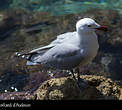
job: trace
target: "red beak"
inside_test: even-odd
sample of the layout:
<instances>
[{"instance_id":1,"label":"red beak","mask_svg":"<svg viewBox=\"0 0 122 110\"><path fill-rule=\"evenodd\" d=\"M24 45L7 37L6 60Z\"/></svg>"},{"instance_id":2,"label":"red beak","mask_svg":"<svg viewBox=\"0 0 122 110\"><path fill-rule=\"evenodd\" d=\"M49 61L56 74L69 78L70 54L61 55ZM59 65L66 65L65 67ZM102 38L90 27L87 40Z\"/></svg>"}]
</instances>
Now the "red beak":
<instances>
[{"instance_id":1,"label":"red beak","mask_svg":"<svg viewBox=\"0 0 122 110\"><path fill-rule=\"evenodd\" d=\"M108 32L108 28L104 26L101 26L95 29L100 30L102 30L106 32L107 30Z\"/></svg>"}]
</instances>

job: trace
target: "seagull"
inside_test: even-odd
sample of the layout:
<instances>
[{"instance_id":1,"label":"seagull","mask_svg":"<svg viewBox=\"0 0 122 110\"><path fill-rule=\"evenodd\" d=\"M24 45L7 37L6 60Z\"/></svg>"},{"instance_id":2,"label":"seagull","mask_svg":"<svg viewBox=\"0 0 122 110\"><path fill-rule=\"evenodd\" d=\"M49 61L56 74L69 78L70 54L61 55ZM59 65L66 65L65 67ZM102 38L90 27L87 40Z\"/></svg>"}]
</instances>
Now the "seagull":
<instances>
[{"instance_id":1,"label":"seagull","mask_svg":"<svg viewBox=\"0 0 122 110\"><path fill-rule=\"evenodd\" d=\"M68 32L57 36L57 39L51 42L49 45L35 49L27 53L25 53L21 54L17 52L16 55L27 59L27 61L26 65L43 65L44 67L48 67L57 69L62 70L69 70L72 74L74 79L76 80L73 69L76 69L78 74L77 76L78 81L76 82L79 82L80 78L79 65L83 67L84 66L91 62L95 57L97 54L99 47L98 40L97 36L95 32L97 30L101 30L106 31L108 30L107 27L103 26L100 25L90 18L84 18L76 22L76 31L72 32Z\"/></svg>"}]
</instances>

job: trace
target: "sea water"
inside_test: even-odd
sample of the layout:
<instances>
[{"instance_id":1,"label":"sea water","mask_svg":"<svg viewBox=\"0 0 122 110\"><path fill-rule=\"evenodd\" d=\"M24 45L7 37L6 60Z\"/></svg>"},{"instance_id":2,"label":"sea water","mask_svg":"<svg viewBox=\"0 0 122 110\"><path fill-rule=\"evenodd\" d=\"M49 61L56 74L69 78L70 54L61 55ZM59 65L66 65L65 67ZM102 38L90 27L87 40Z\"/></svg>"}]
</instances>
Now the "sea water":
<instances>
[{"instance_id":1,"label":"sea water","mask_svg":"<svg viewBox=\"0 0 122 110\"><path fill-rule=\"evenodd\" d=\"M82 12L88 9L94 8L107 9L111 9L118 10L121 14L122 12L122 0L3 0L3 1L1 0L0 3L0 7L1 11L3 9L13 8L17 8L17 9L19 8L31 11L37 11L48 12L52 14L53 15L60 15L67 14L78 13L82 11Z\"/></svg>"}]
</instances>

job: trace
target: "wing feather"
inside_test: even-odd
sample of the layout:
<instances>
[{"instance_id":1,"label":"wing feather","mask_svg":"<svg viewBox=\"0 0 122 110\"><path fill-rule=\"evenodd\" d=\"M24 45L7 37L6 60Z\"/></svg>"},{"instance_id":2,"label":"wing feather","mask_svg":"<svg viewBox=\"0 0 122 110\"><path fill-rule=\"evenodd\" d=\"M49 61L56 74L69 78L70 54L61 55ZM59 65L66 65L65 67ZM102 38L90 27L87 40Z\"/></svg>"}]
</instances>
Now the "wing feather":
<instances>
[{"instance_id":1,"label":"wing feather","mask_svg":"<svg viewBox=\"0 0 122 110\"><path fill-rule=\"evenodd\" d=\"M42 53L46 51L47 50L48 50L53 47L59 44L63 43L64 40L72 36L73 34L73 32L68 32L57 36L57 39L51 42L49 45L35 49L29 52L30 53L37 52L38 53ZM75 32L74 31L74 33L75 33Z\"/></svg>"}]
</instances>

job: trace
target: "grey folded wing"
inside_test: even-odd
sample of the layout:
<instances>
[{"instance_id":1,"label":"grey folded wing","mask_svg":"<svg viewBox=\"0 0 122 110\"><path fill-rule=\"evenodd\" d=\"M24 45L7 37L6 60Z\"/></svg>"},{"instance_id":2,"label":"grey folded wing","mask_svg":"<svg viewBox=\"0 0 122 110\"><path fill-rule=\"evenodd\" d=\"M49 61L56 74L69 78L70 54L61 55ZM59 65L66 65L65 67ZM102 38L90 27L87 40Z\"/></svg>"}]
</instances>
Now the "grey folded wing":
<instances>
[{"instance_id":1,"label":"grey folded wing","mask_svg":"<svg viewBox=\"0 0 122 110\"><path fill-rule=\"evenodd\" d=\"M80 58L80 50L79 48L69 44L60 44L62 45L58 45L50 49L45 53L42 56L38 55L34 57L32 57L32 61L34 65L37 64L43 64L48 67L52 67L62 69L67 69L75 67L77 65L78 65ZM66 48L63 48L64 47Z\"/></svg>"},{"instance_id":2,"label":"grey folded wing","mask_svg":"<svg viewBox=\"0 0 122 110\"><path fill-rule=\"evenodd\" d=\"M56 40L52 41L49 45L35 49L29 52L28 54L30 54L28 61L29 60L32 62L34 62L34 60L39 58L40 57L52 48L56 47L56 46L61 44L65 42L66 40L70 40L68 39L76 33L77 32L68 32L64 34L58 35Z\"/></svg>"},{"instance_id":3,"label":"grey folded wing","mask_svg":"<svg viewBox=\"0 0 122 110\"><path fill-rule=\"evenodd\" d=\"M71 36L72 36L77 32L68 32L57 36L57 39L51 42L49 45L35 49L29 52L30 53L37 52L38 53L42 53L51 48L57 45L62 43L69 38L71 38Z\"/></svg>"}]
</instances>

